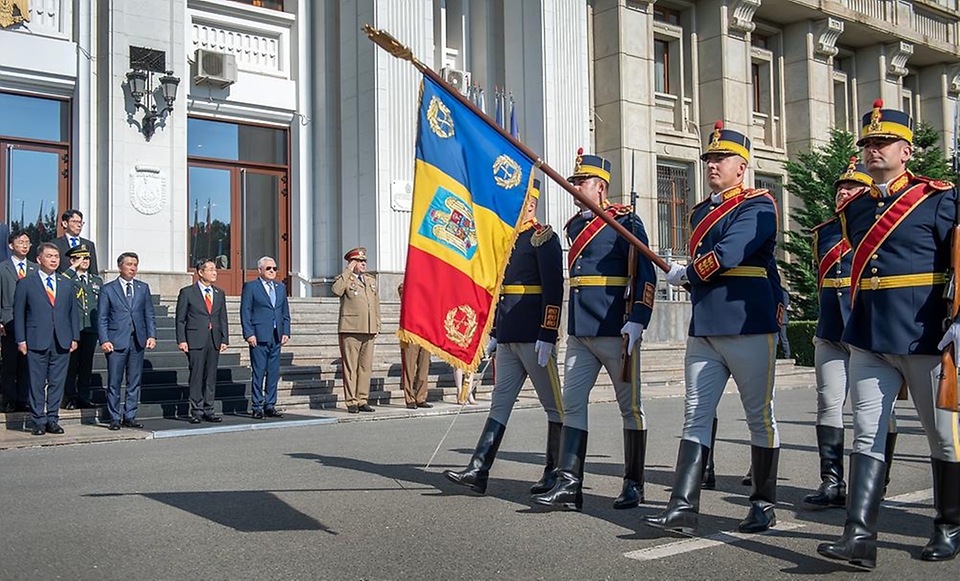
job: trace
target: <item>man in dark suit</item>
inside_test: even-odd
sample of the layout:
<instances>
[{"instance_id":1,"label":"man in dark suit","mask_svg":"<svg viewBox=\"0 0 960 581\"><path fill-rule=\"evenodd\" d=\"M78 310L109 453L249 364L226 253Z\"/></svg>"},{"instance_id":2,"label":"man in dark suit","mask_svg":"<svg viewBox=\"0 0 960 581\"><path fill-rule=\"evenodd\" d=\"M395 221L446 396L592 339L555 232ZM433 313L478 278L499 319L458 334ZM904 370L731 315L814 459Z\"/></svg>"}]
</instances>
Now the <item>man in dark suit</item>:
<instances>
[{"instance_id":1,"label":"man in dark suit","mask_svg":"<svg viewBox=\"0 0 960 581\"><path fill-rule=\"evenodd\" d=\"M265 256L257 260L259 277L244 284L241 297L240 316L242 333L249 346L252 374L252 414L255 419L261 419L265 416L283 417L276 408L281 346L286 344L290 336L290 315L285 286L277 280L277 265L273 258Z\"/></svg>"},{"instance_id":2,"label":"man in dark suit","mask_svg":"<svg viewBox=\"0 0 960 581\"><path fill-rule=\"evenodd\" d=\"M46 433L61 434L65 431L59 424L59 411L71 352L77 348L80 330L77 306L71 281L56 273L61 256L55 244L43 243L38 248L39 272L23 279L17 285L14 302L14 331L19 351L27 357L30 380L30 404L34 436L40 436Z\"/></svg>"},{"instance_id":3,"label":"man in dark suit","mask_svg":"<svg viewBox=\"0 0 960 581\"><path fill-rule=\"evenodd\" d=\"M14 335L14 296L16 287L19 280L37 271L37 264L26 257L32 245L29 236L22 231L12 233L7 237L10 258L0 261L0 348L3 364L0 373L0 384L4 401L2 412L29 411L29 378L27 374L26 357L19 352Z\"/></svg>"},{"instance_id":4,"label":"man in dark suit","mask_svg":"<svg viewBox=\"0 0 960 581\"><path fill-rule=\"evenodd\" d=\"M149 287L146 283L135 279L139 263L138 255L132 252L124 252L116 259L120 276L102 287L97 304L98 334L102 349L106 355L108 367L107 407L110 418L110 430L119 430L121 426L136 428L144 427L136 419L137 414L145 349L153 349L156 345L156 329L155 314ZM120 387L126 375L126 391L124 409L120 410Z\"/></svg>"},{"instance_id":5,"label":"man in dark suit","mask_svg":"<svg viewBox=\"0 0 960 581\"><path fill-rule=\"evenodd\" d=\"M71 266L66 258L66 252L71 248L84 244L90 252L90 263L89 274L99 275L96 249L93 241L79 236L85 223L83 215L78 209L68 209L61 215L61 224L64 230L64 235L53 240L60 252L61 262L58 272L62 272Z\"/></svg>"},{"instance_id":6,"label":"man in dark suit","mask_svg":"<svg viewBox=\"0 0 960 581\"><path fill-rule=\"evenodd\" d=\"M214 404L219 354L227 349L229 341L228 325L224 291L212 285L217 281L217 267L213 260L202 259L195 264L199 281L181 289L178 297L176 311L176 334L179 349L187 354L189 365L190 424L197 424L202 420L217 423L223 419L214 413Z\"/></svg>"}]
</instances>

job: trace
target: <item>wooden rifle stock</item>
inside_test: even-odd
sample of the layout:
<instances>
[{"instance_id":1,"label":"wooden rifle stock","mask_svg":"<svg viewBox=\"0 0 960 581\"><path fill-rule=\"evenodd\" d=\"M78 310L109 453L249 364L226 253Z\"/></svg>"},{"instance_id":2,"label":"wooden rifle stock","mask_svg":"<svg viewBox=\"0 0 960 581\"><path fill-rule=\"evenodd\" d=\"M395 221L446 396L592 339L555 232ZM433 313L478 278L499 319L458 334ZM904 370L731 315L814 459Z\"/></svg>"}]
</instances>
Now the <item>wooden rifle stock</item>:
<instances>
[{"instance_id":1,"label":"wooden rifle stock","mask_svg":"<svg viewBox=\"0 0 960 581\"><path fill-rule=\"evenodd\" d=\"M960 405L958 405L958 373L955 354L958 345L954 343L945 348L941 355L941 369L935 407L953 412L960 411ZM960 309L960 224L956 224L952 231L951 264L951 275L946 292L950 302L948 317L945 322L945 330L956 320Z\"/></svg>"}]
</instances>

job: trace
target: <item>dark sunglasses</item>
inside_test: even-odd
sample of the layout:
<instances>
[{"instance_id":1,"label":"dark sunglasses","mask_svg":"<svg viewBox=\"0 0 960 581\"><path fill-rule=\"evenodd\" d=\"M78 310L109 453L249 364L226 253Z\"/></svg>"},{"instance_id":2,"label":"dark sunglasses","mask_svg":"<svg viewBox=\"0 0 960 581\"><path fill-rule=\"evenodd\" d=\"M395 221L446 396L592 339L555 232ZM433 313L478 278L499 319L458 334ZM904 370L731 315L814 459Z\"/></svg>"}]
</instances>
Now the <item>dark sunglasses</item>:
<instances>
[{"instance_id":1,"label":"dark sunglasses","mask_svg":"<svg viewBox=\"0 0 960 581\"><path fill-rule=\"evenodd\" d=\"M266 266L263 268L267 271L276 271L278 267L274 266Z\"/></svg>"}]
</instances>

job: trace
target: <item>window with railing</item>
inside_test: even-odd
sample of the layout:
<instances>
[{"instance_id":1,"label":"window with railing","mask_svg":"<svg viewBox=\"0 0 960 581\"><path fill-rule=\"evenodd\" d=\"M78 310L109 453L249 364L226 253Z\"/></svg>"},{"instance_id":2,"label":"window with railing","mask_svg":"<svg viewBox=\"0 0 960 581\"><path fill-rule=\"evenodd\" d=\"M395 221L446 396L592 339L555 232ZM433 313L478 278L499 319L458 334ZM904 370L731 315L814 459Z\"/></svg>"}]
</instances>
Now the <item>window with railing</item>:
<instances>
[{"instance_id":1,"label":"window with railing","mask_svg":"<svg viewBox=\"0 0 960 581\"><path fill-rule=\"evenodd\" d=\"M760 174L756 174L755 179L755 187L759 189L766 189L773 195L776 205L778 216L777 258L782 260L786 257L783 249L784 233L784 226L787 222L785 215L786 210L784 206L782 177L778 175Z\"/></svg>"},{"instance_id":2,"label":"window with railing","mask_svg":"<svg viewBox=\"0 0 960 581\"><path fill-rule=\"evenodd\" d=\"M691 206L690 196L692 171L688 164L657 161L657 202L659 251L663 255L669 255L676 258L686 258L689 254L689 238L690 234L688 217Z\"/></svg>"}]
</instances>

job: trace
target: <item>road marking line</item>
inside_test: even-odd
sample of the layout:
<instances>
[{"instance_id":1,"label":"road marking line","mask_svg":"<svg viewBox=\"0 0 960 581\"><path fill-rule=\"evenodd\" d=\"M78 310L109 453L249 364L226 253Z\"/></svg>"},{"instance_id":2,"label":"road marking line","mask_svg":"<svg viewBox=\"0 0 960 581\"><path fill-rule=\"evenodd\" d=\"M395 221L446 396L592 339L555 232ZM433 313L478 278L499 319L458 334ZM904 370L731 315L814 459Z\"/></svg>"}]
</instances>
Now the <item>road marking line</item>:
<instances>
[{"instance_id":1,"label":"road marking line","mask_svg":"<svg viewBox=\"0 0 960 581\"><path fill-rule=\"evenodd\" d=\"M734 544L744 540L758 538L757 534L734 532L721 532L702 538L691 538L649 548L624 553L624 557L640 561L649 561L721 545ZM803 524L791 522L780 522L770 530L775 531L785 531L803 528Z\"/></svg>"},{"instance_id":2,"label":"road marking line","mask_svg":"<svg viewBox=\"0 0 960 581\"><path fill-rule=\"evenodd\" d=\"M910 493L907 493L887 498L883 501L882 505L886 507L899 507L919 503L933 498L933 489L931 488L926 489Z\"/></svg>"}]
</instances>

